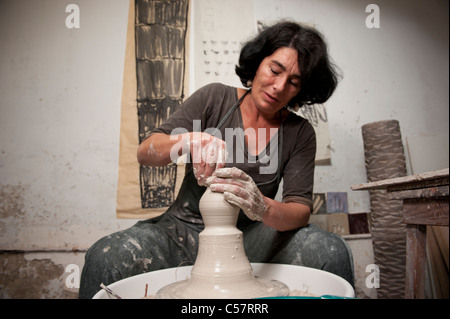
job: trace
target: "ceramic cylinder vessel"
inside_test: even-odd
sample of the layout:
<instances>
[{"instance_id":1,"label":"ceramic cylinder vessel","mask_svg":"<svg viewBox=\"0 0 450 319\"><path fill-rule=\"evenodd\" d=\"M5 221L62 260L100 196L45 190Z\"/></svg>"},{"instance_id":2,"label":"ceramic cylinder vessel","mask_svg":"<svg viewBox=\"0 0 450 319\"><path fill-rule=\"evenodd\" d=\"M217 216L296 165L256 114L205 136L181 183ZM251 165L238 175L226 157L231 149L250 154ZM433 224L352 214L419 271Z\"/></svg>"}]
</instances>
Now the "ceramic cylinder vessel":
<instances>
[{"instance_id":1,"label":"ceramic cylinder vessel","mask_svg":"<svg viewBox=\"0 0 450 319\"><path fill-rule=\"evenodd\" d=\"M202 197L199 204L205 228L199 235L199 248L197 257L191 272L191 278L183 281L174 283L160 289L157 294L156 298L212 298L217 299L222 298L251 298L275 296L285 296L289 294L289 288L283 283L273 280L254 277L251 265L245 252L242 232L236 228L236 224L239 212L239 208L228 203L222 193L214 193L208 188Z\"/></svg>"}]
</instances>

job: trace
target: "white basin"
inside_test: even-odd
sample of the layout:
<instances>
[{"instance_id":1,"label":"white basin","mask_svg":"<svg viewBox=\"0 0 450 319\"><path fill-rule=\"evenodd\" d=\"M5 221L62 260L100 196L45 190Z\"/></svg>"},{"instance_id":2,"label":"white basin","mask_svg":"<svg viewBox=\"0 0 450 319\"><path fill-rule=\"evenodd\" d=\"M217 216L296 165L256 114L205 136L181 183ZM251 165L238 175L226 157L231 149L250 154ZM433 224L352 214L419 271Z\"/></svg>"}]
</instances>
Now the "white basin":
<instances>
[{"instance_id":1,"label":"white basin","mask_svg":"<svg viewBox=\"0 0 450 319\"><path fill-rule=\"evenodd\" d=\"M324 271L306 267L282 264L252 263L253 272L255 276L264 278L277 280L283 282L289 287L291 291L298 291L303 292L317 296L329 295L341 297L351 298L355 297L354 289L346 280L334 274ZM174 282L189 279L190 277L192 266L184 266L182 267L165 269L146 273L126 278L109 285L108 287L121 297L125 299L137 299L145 297L146 284L148 285L147 296L155 295L158 290L163 287ZM101 289L92 299L111 299L107 292Z\"/></svg>"}]
</instances>

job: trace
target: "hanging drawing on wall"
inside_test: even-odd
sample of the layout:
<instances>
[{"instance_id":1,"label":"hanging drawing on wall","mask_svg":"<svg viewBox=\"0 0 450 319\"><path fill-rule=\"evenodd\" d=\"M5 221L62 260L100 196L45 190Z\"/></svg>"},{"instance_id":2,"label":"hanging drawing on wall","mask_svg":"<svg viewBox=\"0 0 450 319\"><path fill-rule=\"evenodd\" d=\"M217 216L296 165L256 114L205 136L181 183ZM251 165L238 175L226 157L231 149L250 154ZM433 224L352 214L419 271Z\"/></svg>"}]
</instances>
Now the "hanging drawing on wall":
<instances>
[{"instance_id":1,"label":"hanging drawing on wall","mask_svg":"<svg viewBox=\"0 0 450 319\"><path fill-rule=\"evenodd\" d=\"M139 144L149 135L151 130L159 126L181 105L184 94L185 39L187 19L188 0L167 2L167 1L136 0L135 34L136 52L137 100ZM168 207L175 199L175 190L178 165L172 163L164 167L154 167L140 166L140 179L142 208L161 208Z\"/></svg>"},{"instance_id":2,"label":"hanging drawing on wall","mask_svg":"<svg viewBox=\"0 0 450 319\"><path fill-rule=\"evenodd\" d=\"M299 109L297 114L307 119L311 123L314 128L316 133L317 142L316 161L315 159L316 165L327 165L331 164L330 144L328 124L328 119L325 105L321 104L322 105L306 105Z\"/></svg>"},{"instance_id":3,"label":"hanging drawing on wall","mask_svg":"<svg viewBox=\"0 0 450 319\"><path fill-rule=\"evenodd\" d=\"M154 217L164 212L174 201L184 176L184 165L173 163L165 167L151 167L141 166L137 163L136 154L137 147L149 134L152 129L158 126L170 116L181 104L185 93L185 45L187 30L188 8L189 0L169 1L141 0L131 0L127 33L127 45L122 99L118 186L116 211L119 218L143 218Z\"/></svg>"},{"instance_id":4,"label":"hanging drawing on wall","mask_svg":"<svg viewBox=\"0 0 450 319\"><path fill-rule=\"evenodd\" d=\"M235 73L235 67L238 62L240 50L244 42L250 38L256 31L256 27L253 17L253 0L235 0L221 1L197 0L192 2L195 19L193 23L193 28L195 36L194 41L195 54L193 59L194 67L194 85L191 89L195 90L207 84L214 82L218 82L232 86L243 87L239 79Z\"/></svg>"}]
</instances>

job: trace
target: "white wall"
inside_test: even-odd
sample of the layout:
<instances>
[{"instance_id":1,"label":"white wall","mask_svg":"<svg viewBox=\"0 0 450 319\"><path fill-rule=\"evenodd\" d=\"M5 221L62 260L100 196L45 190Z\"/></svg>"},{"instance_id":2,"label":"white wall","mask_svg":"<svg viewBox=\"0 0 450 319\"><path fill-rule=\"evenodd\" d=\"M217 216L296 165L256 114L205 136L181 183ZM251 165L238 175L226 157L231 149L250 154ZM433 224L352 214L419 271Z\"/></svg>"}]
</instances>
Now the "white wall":
<instances>
[{"instance_id":1,"label":"white wall","mask_svg":"<svg viewBox=\"0 0 450 319\"><path fill-rule=\"evenodd\" d=\"M128 0L38 0L1 0L0 8L0 249L85 249L101 236L134 224L135 220L117 220L115 211L118 164L121 95L128 8ZM367 29L365 24L367 0L254 0L255 19L272 20L283 17L316 24L329 40L331 54L344 73L344 78L336 93L327 104L332 152L332 166L317 166L315 192L349 191L349 211L369 211L368 195L363 192L351 192L350 186L366 181L361 126L370 122L389 119L399 119L403 137L416 141L429 140L434 142L415 145L416 149L426 147L439 152L431 155L415 152L416 156L428 157L448 167L449 98L448 5L447 0L379 0L381 29ZM65 6L71 2L80 6L81 28L67 30Z\"/></svg>"},{"instance_id":2,"label":"white wall","mask_svg":"<svg viewBox=\"0 0 450 319\"><path fill-rule=\"evenodd\" d=\"M0 180L3 208L0 221L0 249L81 249L89 247L100 236L130 225L131 221L115 220L115 201L117 184L121 96L128 8L128 1L90 0L64 1L59 0L19 1L0 1L0 84L1 107L0 126ZM80 9L80 29L66 29L66 6L70 3L76 3Z\"/></svg>"},{"instance_id":3,"label":"white wall","mask_svg":"<svg viewBox=\"0 0 450 319\"><path fill-rule=\"evenodd\" d=\"M415 173L448 167L449 125L449 30L448 0L394 0L363 1L359 0L305 0L301 1L275 0L255 0L255 19L270 20L277 18L288 18L314 25L324 34L328 41L331 55L342 71L344 77L335 94L327 103L329 131L331 142L331 166L316 166L315 192L348 191L350 212L370 211L370 204L367 192L352 192L349 186L367 182L361 126L376 121L394 119L399 121L405 148L408 172ZM380 28L366 28L366 6L372 3L378 5L380 13ZM407 149L406 138L411 151Z\"/></svg>"}]
</instances>

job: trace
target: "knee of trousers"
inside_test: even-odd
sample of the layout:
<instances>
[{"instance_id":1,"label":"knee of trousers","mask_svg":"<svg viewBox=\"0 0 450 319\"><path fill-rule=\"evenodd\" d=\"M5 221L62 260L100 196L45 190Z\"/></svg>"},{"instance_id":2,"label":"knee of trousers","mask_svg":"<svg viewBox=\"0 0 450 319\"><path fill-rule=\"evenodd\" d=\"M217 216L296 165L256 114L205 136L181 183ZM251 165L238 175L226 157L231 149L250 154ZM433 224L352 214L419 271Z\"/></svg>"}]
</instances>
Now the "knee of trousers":
<instances>
[{"instance_id":1,"label":"knee of trousers","mask_svg":"<svg viewBox=\"0 0 450 319\"><path fill-rule=\"evenodd\" d=\"M278 262L310 267L321 269L325 267L333 267L334 264L339 265L348 263L350 255L349 249L344 240L335 234L323 231L314 226L309 226L295 231L283 233L276 233L273 239L274 247L270 250L269 255L274 255L273 262Z\"/></svg>"},{"instance_id":2,"label":"knee of trousers","mask_svg":"<svg viewBox=\"0 0 450 319\"><path fill-rule=\"evenodd\" d=\"M118 269L116 269L117 261L108 251L112 250L111 243L109 236L99 240L90 247L86 253L84 265L82 270L80 283L79 298L85 299L92 298L97 291L100 290L100 284L102 283L106 285L110 284L122 278Z\"/></svg>"},{"instance_id":3,"label":"knee of trousers","mask_svg":"<svg viewBox=\"0 0 450 319\"><path fill-rule=\"evenodd\" d=\"M143 272L160 268L164 265L158 265L164 258L158 258L161 254L159 245L151 244L153 241L151 234L148 234L148 238L144 241L134 237L127 233L123 232L120 232L104 237L99 240L86 252L85 263L96 268L111 269L115 269L123 273L125 269L131 270L134 269L134 272ZM147 246L153 247L150 250Z\"/></svg>"},{"instance_id":4,"label":"knee of trousers","mask_svg":"<svg viewBox=\"0 0 450 319\"><path fill-rule=\"evenodd\" d=\"M343 238L333 233L322 231L316 231L307 238L302 254L302 260L305 265L320 269L339 275L348 281L353 285L353 256L350 248Z\"/></svg>"},{"instance_id":5,"label":"knee of trousers","mask_svg":"<svg viewBox=\"0 0 450 319\"><path fill-rule=\"evenodd\" d=\"M94 293L99 290L99 284L103 283L107 285L124 278L150 271L167 267L165 258L163 257L159 247L155 243L152 235L148 234L148 239L138 239L139 237L132 237L130 231L128 230L109 235L100 239L91 246L86 253L85 260L81 276L80 287L80 296L83 298L91 298Z\"/></svg>"},{"instance_id":6,"label":"knee of trousers","mask_svg":"<svg viewBox=\"0 0 450 319\"><path fill-rule=\"evenodd\" d=\"M85 257L85 265L93 266L96 268L111 268L115 266L113 265L121 262L118 262L122 260L129 254L127 246L120 236L117 236L113 234L102 238L93 244L88 250Z\"/></svg>"},{"instance_id":7,"label":"knee of trousers","mask_svg":"<svg viewBox=\"0 0 450 319\"><path fill-rule=\"evenodd\" d=\"M323 231L317 231L310 235L306 240L304 244L304 259L307 257L315 259L319 263L331 265L332 264L341 265L349 262L351 257L351 253L348 246L342 238L335 234Z\"/></svg>"}]
</instances>

